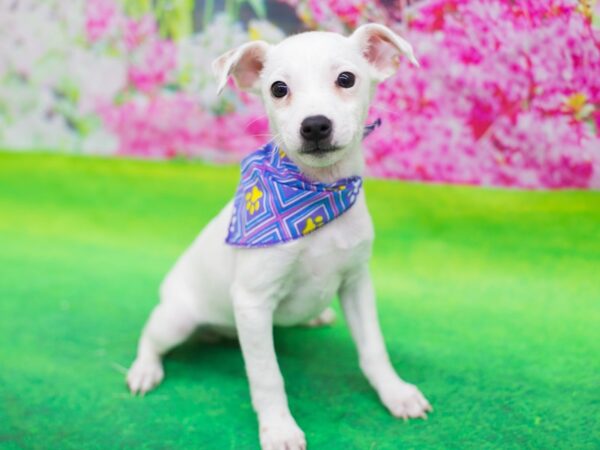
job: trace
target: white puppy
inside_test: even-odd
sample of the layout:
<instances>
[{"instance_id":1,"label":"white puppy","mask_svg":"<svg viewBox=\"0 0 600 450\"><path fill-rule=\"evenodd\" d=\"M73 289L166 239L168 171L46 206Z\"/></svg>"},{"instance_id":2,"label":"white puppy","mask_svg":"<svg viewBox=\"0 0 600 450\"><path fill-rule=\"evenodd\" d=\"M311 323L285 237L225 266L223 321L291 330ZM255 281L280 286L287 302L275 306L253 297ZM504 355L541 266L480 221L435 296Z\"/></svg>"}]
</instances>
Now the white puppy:
<instances>
[{"instance_id":1,"label":"white puppy","mask_svg":"<svg viewBox=\"0 0 600 450\"><path fill-rule=\"evenodd\" d=\"M240 341L250 386L252 402L258 416L262 449L305 449L305 436L290 413L273 345L273 325L287 326L308 323L326 323L332 320L331 300L337 294L358 350L360 367L384 404L394 416L404 418L424 418L431 407L419 390L399 377L390 363L378 322L374 291L368 267L374 233L363 193L358 183L345 213L327 223L308 218L301 237L272 245L246 248L226 243L232 217L237 213L232 201L211 221L177 262L162 284L160 292L161 301L151 314L140 339L137 357L127 375L127 382L132 393L145 394L163 379L161 356L183 341L201 324L223 331L236 332ZM226 53L214 62L214 69L219 79L219 92L223 89L230 74L241 89L260 91L281 157L287 156L308 181L327 185L342 180L359 179L364 167L361 143L368 107L378 83L395 73L401 54L417 65L409 44L383 25L369 24L359 28L349 37L327 32L309 32L290 37L275 46L256 40ZM245 197L248 214L260 207L260 194L244 193L242 188L237 193Z\"/></svg>"}]
</instances>

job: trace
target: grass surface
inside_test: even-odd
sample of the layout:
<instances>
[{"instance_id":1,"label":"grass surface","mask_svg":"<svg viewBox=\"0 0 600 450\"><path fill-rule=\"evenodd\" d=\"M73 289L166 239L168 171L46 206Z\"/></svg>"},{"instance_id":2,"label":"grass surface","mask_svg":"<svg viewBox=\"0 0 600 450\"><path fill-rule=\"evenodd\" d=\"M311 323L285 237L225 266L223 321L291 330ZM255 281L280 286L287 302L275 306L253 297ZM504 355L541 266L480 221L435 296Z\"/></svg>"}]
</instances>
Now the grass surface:
<instances>
[{"instance_id":1,"label":"grass surface","mask_svg":"<svg viewBox=\"0 0 600 450\"><path fill-rule=\"evenodd\" d=\"M354 346L343 320L326 329L276 329L276 344L293 414L306 433L310 449L578 449L599 448L600 336L600 193L581 192L535 193L367 181L366 190L378 235L372 265L377 291L382 325L393 363L404 378L419 385L436 409L428 421L398 422L386 412L358 370ZM166 358L167 381L145 398L133 398L126 392L122 370L132 361L139 332L157 297L158 284L176 258L234 192L239 170L179 162L161 163L0 153L0 448L90 448L257 449L257 426L250 402L238 343L202 344L190 341Z\"/></svg>"}]
</instances>

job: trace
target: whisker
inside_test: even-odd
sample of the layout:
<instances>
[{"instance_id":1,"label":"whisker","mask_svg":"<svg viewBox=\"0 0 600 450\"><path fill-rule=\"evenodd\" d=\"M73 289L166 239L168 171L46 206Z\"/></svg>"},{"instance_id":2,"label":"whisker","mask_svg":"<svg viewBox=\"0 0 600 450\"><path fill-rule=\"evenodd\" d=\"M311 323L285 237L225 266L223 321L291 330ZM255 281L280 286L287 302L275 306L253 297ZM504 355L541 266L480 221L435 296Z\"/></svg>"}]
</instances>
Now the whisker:
<instances>
[{"instance_id":1,"label":"whisker","mask_svg":"<svg viewBox=\"0 0 600 450\"><path fill-rule=\"evenodd\" d=\"M278 134L273 135L273 141L277 147L283 147L283 142L282 137L280 133L276 133Z\"/></svg>"},{"instance_id":2,"label":"whisker","mask_svg":"<svg viewBox=\"0 0 600 450\"><path fill-rule=\"evenodd\" d=\"M272 134L267 133L263 134L250 134L246 136L255 137L271 137L275 136Z\"/></svg>"},{"instance_id":3,"label":"whisker","mask_svg":"<svg viewBox=\"0 0 600 450\"><path fill-rule=\"evenodd\" d=\"M391 110L381 107L373 105L371 105L371 108L373 108L377 110L380 110L393 115L400 116L403 114L399 112Z\"/></svg>"},{"instance_id":4,"label":"whisker","mask_svg":"<svg viewBox=\"0 0 600 450\"><path fill-rule=\"evenodd\" d=\"M128 369L120 364L119 364L116 362L111 362L110 366L115 370L118 372L122 374L126 374L128 373Z\"/></svg>"},{"instance_id":5,"label":"whisker","mask_svg":"<svg viewBox=\"0 0 600 450\"><path fill-rule=\"evenodd\" d=\"M245 128L247 128L251 125L260 120L266 117L267 117L266 113L255 118L249 122L245 125Z\"/></svg>"}]
</instances>

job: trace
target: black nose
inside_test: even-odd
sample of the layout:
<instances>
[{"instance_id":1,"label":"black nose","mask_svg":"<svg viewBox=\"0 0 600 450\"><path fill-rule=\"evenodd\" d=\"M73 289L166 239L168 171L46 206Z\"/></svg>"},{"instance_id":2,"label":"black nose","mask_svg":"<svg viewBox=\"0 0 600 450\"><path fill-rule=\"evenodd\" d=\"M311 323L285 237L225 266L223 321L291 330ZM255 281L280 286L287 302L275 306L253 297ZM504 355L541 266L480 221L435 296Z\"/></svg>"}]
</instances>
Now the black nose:
<instances>
[{"instance_id":1,"label":"black nose","mask_svg":"<svg viewBox=\"0 0 600 450\"><path fill-rule=\"evenodd\" d=\"M301 124L300 131L301 136L306 140L311 141L320 141L329 138L332 132L332 121L323 115L318 115L316 116L311 116L304 119Z\"/></svg>"}]
</instances>

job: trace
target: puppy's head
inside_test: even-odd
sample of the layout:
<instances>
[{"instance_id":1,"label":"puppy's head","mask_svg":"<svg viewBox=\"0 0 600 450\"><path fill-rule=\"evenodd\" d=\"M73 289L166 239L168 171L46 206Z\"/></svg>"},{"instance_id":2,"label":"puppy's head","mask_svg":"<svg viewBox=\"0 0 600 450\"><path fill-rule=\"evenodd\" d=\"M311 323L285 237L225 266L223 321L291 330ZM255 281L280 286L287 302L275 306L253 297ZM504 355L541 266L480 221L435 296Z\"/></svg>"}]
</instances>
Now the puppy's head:
<instances>
[{"instance_id":1,"label":"puppy's head","mask_svg":"<svg viewBox=\"0 0 600 450\"><path fill-rule=\"evenodd\" d=\"M418 65L410 44L386 27L375 24L368 24L360 27L349 37L327 32L309 32L291 36L275 46L262 41L252 41L226 53L213 62L213 69L219 81L219 92L225 87L228 77L232 76L239 88L260 93L263 99L272 130L278 142L292 159L309 167L327 167L337 163L353 151L358 151L369 104L374 92L375 85L392 75L397 70L399 55L406 55L413 64Z\"/></svg>"}]
</instances>

